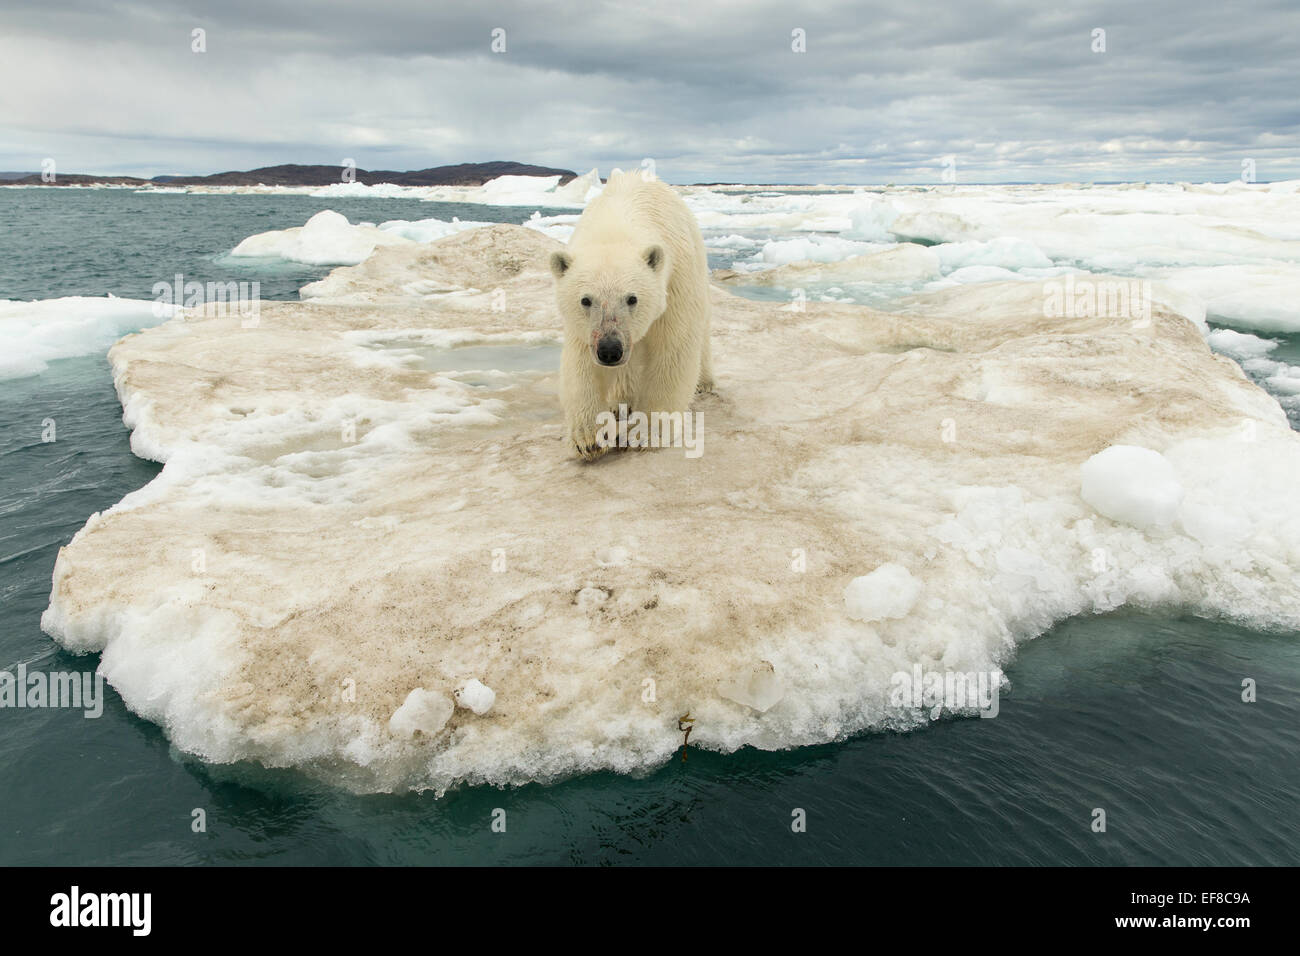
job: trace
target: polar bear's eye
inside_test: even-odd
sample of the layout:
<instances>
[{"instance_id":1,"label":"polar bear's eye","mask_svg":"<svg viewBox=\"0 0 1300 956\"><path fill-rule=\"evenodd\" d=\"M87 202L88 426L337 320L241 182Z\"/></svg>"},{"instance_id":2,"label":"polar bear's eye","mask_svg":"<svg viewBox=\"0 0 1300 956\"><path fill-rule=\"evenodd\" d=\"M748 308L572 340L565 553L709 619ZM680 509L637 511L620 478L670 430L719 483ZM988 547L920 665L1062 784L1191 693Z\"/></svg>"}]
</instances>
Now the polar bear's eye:
<instances>
[{"instance_id":1,"label":"polar bear's eye","mask_svg":"<svg viewBox=\"0 0 1300 956\"><path fill-rule=\"evenodd\" d=\"M627 305L634 306L637 302L637 296L633 295L629 295L626 300Z\"/></svg>"},{"instance_id":2,"label":"polar bear's eye","mask_svg":"<svg viewBox=\"0 0 1300 956\"><path fill-rule=\"evenodd\" d=\"M592 300L588 297L584 297L580 300L583 307L590 307L592 304Z\"/></svg>"}]
</instances>

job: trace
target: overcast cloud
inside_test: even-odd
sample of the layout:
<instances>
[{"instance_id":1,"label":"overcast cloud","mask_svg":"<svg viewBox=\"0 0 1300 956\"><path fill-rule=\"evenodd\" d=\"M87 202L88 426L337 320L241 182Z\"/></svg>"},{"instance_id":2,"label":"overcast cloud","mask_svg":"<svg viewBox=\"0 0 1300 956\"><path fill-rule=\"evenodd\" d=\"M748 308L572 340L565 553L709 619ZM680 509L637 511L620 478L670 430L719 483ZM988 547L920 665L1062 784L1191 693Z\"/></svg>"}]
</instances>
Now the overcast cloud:
<instances>
[{"instance_id":1,"label":"overcast cloud","mask_svg":"<svg viewBox=\"0 0 1300 956\"><path fill-rule=\"evenodd\" d=\"M302 2L250 0L181 4L95 0L0 0L0 169L35 170L49 156L64 173L204 173L282 163L356 163L363 168L412 169L457 162L512 160L602 172L652 157L660 176L678 184L698 181L911 183L940 181L946 156L954 157L959 181L1224 180L1240 177L1243 159L1253 159L1258 180L1300 178L1300 9L1295 0L1237 3L1207 0L1060 4L1020 0L987 3L719 2L578 3ZM191 52L195 28L206 30L206 53ZM806 53L791 51L794 29L806 30ZM506 52L491 52L493 29L505 30ZM1093 52L1095 28L1105 30L1105 52Z\"/></svg>"}]
</instances>

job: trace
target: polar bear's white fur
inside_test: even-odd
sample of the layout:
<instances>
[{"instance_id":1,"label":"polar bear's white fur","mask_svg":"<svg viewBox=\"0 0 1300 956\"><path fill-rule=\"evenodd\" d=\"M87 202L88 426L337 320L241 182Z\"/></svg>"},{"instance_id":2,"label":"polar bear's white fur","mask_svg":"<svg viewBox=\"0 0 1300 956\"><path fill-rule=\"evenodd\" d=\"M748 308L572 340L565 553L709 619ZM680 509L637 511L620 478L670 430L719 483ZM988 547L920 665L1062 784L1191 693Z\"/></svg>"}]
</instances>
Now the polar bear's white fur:
<instances>
[{"instance_id":1,"label":"polar bear's white fur","mask_svg":"<svg viewBox=\"0 0 1300 956\"><path fill-rule=\"evenodd\" d=\"M604 190L584 211L566 250L551 255L559 311L565 327L561 371L561 393L569 439L580 457L591 461L609 449L598 437L603 412L617 413L621 404L630 412L685 413L696 390L712 389L713 379L709 343L710 312L708 259L698 225L682 199L666 184L639 174L614 172Z\"/></svg>"}]
</instances>

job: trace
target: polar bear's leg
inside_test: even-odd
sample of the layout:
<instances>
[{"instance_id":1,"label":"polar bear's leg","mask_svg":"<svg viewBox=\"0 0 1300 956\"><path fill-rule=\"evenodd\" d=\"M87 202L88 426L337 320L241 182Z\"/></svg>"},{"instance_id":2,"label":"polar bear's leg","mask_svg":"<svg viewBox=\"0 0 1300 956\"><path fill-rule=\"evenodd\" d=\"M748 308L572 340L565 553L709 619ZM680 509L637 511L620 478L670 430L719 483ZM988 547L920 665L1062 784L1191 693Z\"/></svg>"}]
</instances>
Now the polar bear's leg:
<instances>
[{"instance_id":1,"label":"polar bear's leg","mask_svg":"<svg viewBox=\"0 0 1300 956\"><path fill-rule=\"evenodd\" d=\"M696 392L711 392L714 387L714 378L711 357L710 339L707 331L704 337L701 355L699 377Z\"/></svg>"},{"instance_id":2,"label":"polar bear's leg","mask_svg":"<svg viewBox=\"0 0 1300 956\"><path fill-rule=\"evenodd\" d=\"M687 413L700 378L700 366L698 352L689 346L679 346L673 349L656 352L653 359L645 366L644 375L637 383L637 392L633 408L648 415L657 413ZM662 437L674 444L681 440L675 423L672 438Z\"/></svg>"},{"instance_id":3,"label":"polar bear's leg","mask_svg":"<svg viewBox=\"0 0 1300 956\"><path fill-rule=\"evenodd\" d=\"M585 460L592 461L610 449L597 440L602 427L598 417L602 412L609 412L596 371L585 349L566 346L562 353L561 372L561 390L568 438L577 454Z\"/></svg>"}]
</instances>

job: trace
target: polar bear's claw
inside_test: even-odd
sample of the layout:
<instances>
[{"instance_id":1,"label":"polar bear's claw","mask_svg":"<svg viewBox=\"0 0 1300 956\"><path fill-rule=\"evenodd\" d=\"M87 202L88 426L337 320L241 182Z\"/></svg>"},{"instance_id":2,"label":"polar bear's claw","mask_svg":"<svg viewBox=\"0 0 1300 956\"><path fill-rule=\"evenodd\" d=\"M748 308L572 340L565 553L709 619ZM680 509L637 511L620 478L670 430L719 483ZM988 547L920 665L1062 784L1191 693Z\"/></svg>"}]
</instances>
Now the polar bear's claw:
<instances>
[{"instance_id":1,"label":"polar bear's claw","mask_svg":"<svg viewBox=\"0 0 1300 956\"><path fill-rule=\"evenodd\" d=\"M574 438L572 441L573 446L580 458L586 461L593 461L604 455L610 449L594 439L584 441Z\"/></svg>"}]
</instances>

